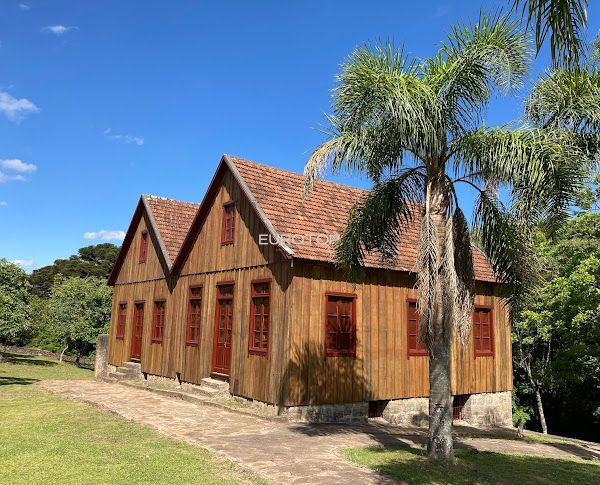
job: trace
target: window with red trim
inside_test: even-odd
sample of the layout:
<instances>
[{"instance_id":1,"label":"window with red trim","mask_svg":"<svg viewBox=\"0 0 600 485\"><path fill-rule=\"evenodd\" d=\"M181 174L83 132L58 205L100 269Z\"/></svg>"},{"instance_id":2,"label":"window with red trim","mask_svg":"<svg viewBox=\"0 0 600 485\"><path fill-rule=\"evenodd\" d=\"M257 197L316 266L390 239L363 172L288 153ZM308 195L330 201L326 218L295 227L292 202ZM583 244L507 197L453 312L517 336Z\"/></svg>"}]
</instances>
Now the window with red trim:
<instances>
[{"instance_id":1,"label":"window with red trim","mask_svg":"<svg viewBox=\"0 0 600 485\"><path fill-rule=\"evenodd\" d=\"M249 341L249 351L253 353L267 354L268 349L270 318L270 295L271 281L256 281L252 283L250 322Z\"/></svg>"},{"instance_id":2,"label":"window with red trim","mask_svg":"<svg viewBox=\"0 0 600 485\"><path fill-rule=\"evenodd\" d=\"M355 316L356 312L355 307L356 295L334 294L326 294L326 320L325 324L326 356L348 356L355 357L356 353L356 325Z\"/></svg>"},{"instance_id":3,"label":"window with red trim","mask_svg":"<svg viewBox=\"0 0 600 485\"><path fill-rule=\"evenodd\" d=\"M126 325L127 307L127 302L122 302L118 304L117 324L116 329L116 338L124 339L125 330Z\"/></svg>"},{"instance_id":4,"label":"window with red trim","mask_svg":"<svg viewBox=\"0 0 600 485\"><path fill-rule=\"evenodd\" d=\"M140 243L139 259L139 263L145 263L147 258L148 235L148 231L144 230L141 234Z\"/></svg>"},{"instance_id":5,"label":"window with red trim","mask_svg":"<svg viewBox=\"0 0 600 485\"><path fill-rule=\"evenodd\" d=\"M419 314L416 300L407 300L407 340L408 356L419 356L428 355L427 349L424 343L419 339Z\"/></svg>"},{"instance_id":6,"label":"window with red trim","mask_svg":"<svg viewBox=\"0 0 600 485\"><path fill-rule=\"evenodd\" d=\"M222 227L221 242L222 245L233 244L234 240L235 222L235 202L231 201L223 205Z\"/></svg>"},{"instance_id":7,"label":"window with red trim","mask_svg":"<svg viewBox=\"0 0 600 485\"><path fill-rule=\"evenodd\" d=\"M492 315L492 309L489 307L475 307L473 314L473 326L474 344L475 356L489 356L494 355L494 341Z\"/></svg>"},{"instance_id":8,"label":"window with red trim","mask_svg":"<svg viewBox=\"0 0 600 485\"><path fill-rule=\"evenodd\" d=\"M154 300L154 308L152 330L152 342L156 342L160 343L163 339L165 322L165 310L166 302L163 300Z\"/></svg>"},{"instance_id":9,"label":"window with red trim","mask_svg":"<svg viewBox=\"0 0 600 485\"><path fill-rule=\"evenodd\" d=\"M201 321L202 290L202 286L192 286L189 288L188 311L186 329L186 345L191 346L198 346L200 337Z\"/></svg>"}]
</instances>

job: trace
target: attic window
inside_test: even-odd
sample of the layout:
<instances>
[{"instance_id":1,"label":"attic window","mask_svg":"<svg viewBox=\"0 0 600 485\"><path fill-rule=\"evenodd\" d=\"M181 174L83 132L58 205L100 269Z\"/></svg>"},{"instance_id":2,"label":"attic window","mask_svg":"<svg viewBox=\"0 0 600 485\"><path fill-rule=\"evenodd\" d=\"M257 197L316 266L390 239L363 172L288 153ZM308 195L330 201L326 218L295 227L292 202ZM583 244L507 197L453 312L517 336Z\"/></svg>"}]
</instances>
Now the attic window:
<instances>
[{"instance_id":1,"label":"attic window","mask_svg":"<svg viewBox=\"0 0 600 485\"><path fill-rule=\"evenodd\" d=\"M476 306L473 313L473 324L474 346L475 356L494 356L494 339L492 315L492 308L488 306Z\"/></svg>"},{"instance_id":2,"label":"attic window","mask_svg":"<svg viewBox=\"0 0 600 485\"><path fill-rule=\"evenodd\" d=\"M221 242L222 245L226 245L233 244L234 240L235 222L235 202L231 201L224 204L223 207L222 225Z\"/></svg>"},{"instance_id":3,"label":"attic window","mask_svg":"<svg viewBox=\"0 0 600 485\"><path fill-rule=\"evenodd\" d=\"M148 232L149 231L145 230L141 232L140 244L139 259L139 263L145 263L147 258L148 235Z\"/></svg>"}]
</instances>

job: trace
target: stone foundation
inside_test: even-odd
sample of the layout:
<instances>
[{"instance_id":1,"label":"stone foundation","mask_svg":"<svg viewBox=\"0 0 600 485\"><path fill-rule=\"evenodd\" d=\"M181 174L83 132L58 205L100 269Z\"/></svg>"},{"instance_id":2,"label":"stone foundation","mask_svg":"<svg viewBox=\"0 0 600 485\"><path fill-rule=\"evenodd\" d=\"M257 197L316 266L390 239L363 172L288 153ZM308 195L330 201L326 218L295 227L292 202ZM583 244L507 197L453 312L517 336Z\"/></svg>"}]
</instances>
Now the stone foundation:
<instances>
[{"instance_id":1,"label":"stone foundation","mask_svg":"<svg viewBox=\"0 0 600 485\"><path fill-rule=\"evenodd\" d=\"M429 402L429 398L407 398L403 399L393 400L389 401L384 410L382 416L385 420L393 424L403 426L415 426L422 427L428 425Z\"/></svg>"},{"instance_id":2,"label":"stone foundation","mask_svg":"<svg viewBox=\"0 0 600 485\"><path fill-rule=\"evenodd\" d=\"M488 393L472 394L467 401L463 409L463 420L469 424L480 427L512 427L512 400L511 391L503 391L505 392Z\"/></svg>"},{"instance_id":3,"label":"stone foundation","mask_svg":"<svg viewBox=\"0 0 600 485\"><path fill-rule=\"evenodd\" d=\"M471 394L464 406L462 414L462 421L466 424L479 427L512 427L512 413L511 390L502 392ZM428 411L429 405L428 398L407 398L405 399L391 400L387 404L382 414L383 418L390 423L402 426L416 426L423 427L428 425Z\"/></svg>"},{"instance_id":4,"label":"stone foundation","mask_svg":"<svg viewBox=\"0 0 600 485\"><path fill-rule=\"evenodd\" d=\"M368 409L369 407L367 402L361 402L357 403L337 404L297 406L288 407L287 411L287 417L289 422L316 423L349 423L366 422L368 417Z\"/></svg>"}]
</instances>

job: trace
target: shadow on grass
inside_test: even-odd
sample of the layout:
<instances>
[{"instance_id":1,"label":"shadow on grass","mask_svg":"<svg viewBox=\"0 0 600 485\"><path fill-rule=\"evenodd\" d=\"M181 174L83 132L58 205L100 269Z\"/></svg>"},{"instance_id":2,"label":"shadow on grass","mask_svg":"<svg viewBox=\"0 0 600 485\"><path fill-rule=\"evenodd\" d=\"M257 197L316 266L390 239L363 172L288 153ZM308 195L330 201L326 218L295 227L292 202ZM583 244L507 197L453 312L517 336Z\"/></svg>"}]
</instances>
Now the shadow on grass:
<instances>
[{"instance_id":1,"label":"shadow on grass","mask_svg":"<svg viewBox=\"0 0 600 485\"><path fill-rule=\"evenodd\" d=\"M462 449L455 449L456 459L452 462L434 462L427 460L424 449L405 447L393 449L377 448L346 449L342 451L344 456L354 462L372 469L380 474L404 480L410 483L478 484L505 484L522 483L545 484L565 483L592 484L598 483L600 472L600 464L532 456L503 454Z\"/></svg>"},{"instance_id":2,"label":"shadow on grass","mask_svg":"<svg viewBox=\"0 0 600 485\"><path fill-rule=\"evenodd\" d=\"M40 366L44 366L49 367L58 365L58 363L54 362L44 359L36 359L26 355L22 355L11 353L0 353L2 357L1 363L2 362L13 364L31 365Z\"/></svg>"},{"instance_id":3,"label":"shadow on grass","mask_svg":"<svg viewBox=\"0 0 600 485\"><path fill-rule=\"evenodd\" d=\"M0 386L9 385L30 385L35 383L39 381L39 379L25 378L10 376L0 376Z\"/></svg>"}]
</instances>

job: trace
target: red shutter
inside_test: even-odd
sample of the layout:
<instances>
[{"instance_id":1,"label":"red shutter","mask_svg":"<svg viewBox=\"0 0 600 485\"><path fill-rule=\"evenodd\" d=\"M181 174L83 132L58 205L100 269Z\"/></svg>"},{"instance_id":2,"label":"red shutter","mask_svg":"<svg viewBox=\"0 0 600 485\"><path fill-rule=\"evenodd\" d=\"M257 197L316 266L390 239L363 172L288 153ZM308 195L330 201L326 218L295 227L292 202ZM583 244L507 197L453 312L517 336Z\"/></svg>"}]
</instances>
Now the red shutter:
<instances>
[{"instance_id":1,"label":"red shutter","mask_svg":"<svg viewBox=\"0 0 600 485\"><path fill-rule=\"evenodd\" d=\"M186 329L186 345L191 346L198 346L200 338L201 322L202 290L202 286L191 286L189 290L188 311Z\"/></svg>"},{"instance_id":2,"label":"red shutter","mask_svg":"<svg viewBox=\"0 0 600 485\"><path fill-rule=\"evenodd\" d=\"M343 356L356 357L356 310L355 306L356 296L347 294L326 293L325 318L325 348L327 356Z\"/></svg>"},{"instance_id":3,"label":"red shutter","mask_svg":"<svg viewBox=\"0 0 600 485\"><path fill-rule=\"evenodd\" d=\"M140 243L139 259L139 263L145 263L147 258L148 235L148 231L144 230L141 234Z\"/></svg>"},{"instance_id":4,"label":"red shutter","mask_svg":"<svg viewBox=\"0 0 600 485\"><path fill-rule=\"evenodd\" d=\"M125 331L126 324L127 308L127 302L120 302L118 305L117 323L116 332L116 338L123 339Z\"/></svg>"},{"instance_id":5,"label":"red shutter","mask_svg":"<svg viewBox=\"0 0 600 485\"><path fill-rule=\"evenodd\" d=\"M230 201L223 205L222 225L221 238L221 244L226 245L233 244L234 240L235 226L235 210L236 206L234 201Z\"/></svg>"},{"instance_id":6,"label":"red shutter","mask_svg":"<svg viewBox=\"0 0 600 485\"><path fill-rule=\"evenodd\" d=\"M407 342L408 356L424 356L429 354L426 347L419 337L419 314L416 300L410 299L407 302Z\"/></svg>"},{"instance_id":7,"label":"red shutter","mask_svg":"<svg viewBox=\"0 0 600 485\"><path fill-rule=\"evenodd\" d=\"M261 354L266 355L268 351L270 320L270 296L271 280L256 280L251 282L251 304L249 334L249 353Z\"/></svg>"},{"instance_id":8,"label":"red shutter","mask_svg":"<svg viewBox=\"0 0 600 485\"><path fill-rule=\"evenodd\" d=\"M487 306L476 306L473 313L473 326L474 352L475 356L494 356L494 337L492 313L492 308Z\"/></svg>"},{"instance_id":9,"label":"red shutter","mask_svg":"<svg viewBox=\"0 0 600 485\"><path fill-rule=\"evenodd\" d=\"M164 300L156 300L154 303L154 309L152 331L152 342L158 343L162 342L164 333L165 317L165 306L166 304Z\"/></svg>"}]
</instances>

